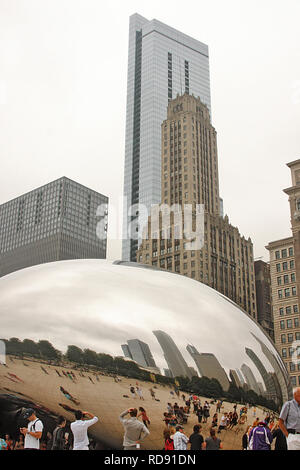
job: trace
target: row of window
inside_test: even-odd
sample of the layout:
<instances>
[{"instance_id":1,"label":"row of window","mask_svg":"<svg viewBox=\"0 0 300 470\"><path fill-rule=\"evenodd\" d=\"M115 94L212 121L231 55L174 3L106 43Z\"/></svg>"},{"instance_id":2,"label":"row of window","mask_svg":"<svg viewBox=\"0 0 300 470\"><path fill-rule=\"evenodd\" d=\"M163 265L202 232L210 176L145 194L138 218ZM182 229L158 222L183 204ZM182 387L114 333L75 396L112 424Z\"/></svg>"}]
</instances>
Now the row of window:
<instances>
[{"instance_id":1,"label":"row of window","mask_svg":"<svg viewBox=\"0 0 300 470\"><path fill-rule=\"evenodd\" d=\"M289 369L291 372L300 371L300 361L297 365L293 362L290 362L289 365ZM300 380L300 377L299 378Z\"/></svg>"},{"instance_id":2,"label":"row of window","mask_svg":"<svg viewBox=\"0 0 300 470\"><path fill-rule=\"evenodd\" d=\"M286 335L286 334L281 335L281 343L284 344L288 342L289 343L291 343L296 340L300 340L300 332L296 332L294 336L294 333L290 333Z\"/></svg>"},{"instance_id":3,"label":"row of window","mask_svg":"<svg viewBox=\"0 0 300 470\"><path fill-rule=\"evenodd\" d=\"M291 376L291 384L293 387L297 386L297 377L295 376ZM300 374L298 377L298 384L300 387Z\"/></svg>"},{"instance_id":4,"label":"row of window","mask_svg":"<svg viewBox=\"0 0 300 470\"><path fill-rule=\"evenodd\" d=\"M280 329L283 330L287 328L287 329L298 328L299 326L299 318L294 318L293 320L291 319L285 320L281 320L280 323Z\"/></svg>"},{"instance_id":5,"label":"row of window","mask_svg":"<svg viewBox=\"0 0 300 470\"><path fill-rule=\"evenodd\" d=\"M282 358L292 357L293 353L294 355L295 349L296 348L290 347L288 348L282 348L281 355L282 353Z\"/></svg>"},{"instance_id":6,"label":"row of window","mask_svg":"<svg viewBox=\"0 0 300 470\"><path fill-rule=\"evenodd\" d=\"M295 273L290 274L292 275L285 274L287 275L277 277L277 285L279 286L283 284L287 284L291 282L296 282L296 277Z\"/></svg>"},{"instance_id":7,"label":"row of window","mask_svg":"<svg viewBox=\"0 0 300 470\"><path fill-rule=\"evenodd\" d=\"M289 247L291 248L279 250L275 251L275 259L285 258L290 257L294 255L294 252L293 247Z\"/></svg>"},{"instance_id":8,"label":"row of window","mask_svg":"<svg viewBox=\"0 0 300 470\"><path fill-rule=\"evenodd\" d=\"M287 271L289 269L293 269L295 268L295 264L294 260L291 260L289 263L287 262L280 263L276 264L276 272Z\"/></svg>"},{"instance_id":9,"label":"row of window","mask_svg":"<svg viewBox=\"0 0 300 470\"><path fill-rule=\"evenodd\" d=\"M284 316L282 315L286 314L288 315L294 313L298 313L299 309L297 303L296 305L290 306L285 307L285 310L284 307L279 308L279 312L280 316Z\"/></svg>"},{"instance_id":10,"label":"row of window","mask_svg":"<svg viewBox=\"0 0 300 470\"><path fill-rule=\"evenodd\" d=\"M293 287L284 289L285 290L278 290L278 298L281 299L290 297L292 294L292 296L296 296L297 295L296 288L294 285Z\"/></svg>"}]
</instances>

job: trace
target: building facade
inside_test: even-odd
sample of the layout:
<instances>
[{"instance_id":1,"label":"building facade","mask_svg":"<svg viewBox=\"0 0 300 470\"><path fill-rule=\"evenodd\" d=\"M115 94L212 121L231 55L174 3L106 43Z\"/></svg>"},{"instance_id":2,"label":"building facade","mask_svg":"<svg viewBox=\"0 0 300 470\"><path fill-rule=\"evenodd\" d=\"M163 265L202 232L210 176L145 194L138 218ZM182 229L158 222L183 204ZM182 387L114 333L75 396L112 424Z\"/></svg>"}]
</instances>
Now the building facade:
<instances>
[{"instance_id":1,"label":"building facade","mask_svg":"<svg viewBox=\"0 0 300 470\"><path fill-rule=\"evenodd\" d=\"M270 265L262 260L258 260L254 262L255 274L256 295L257 303L257 320L264 329L272 339L274 342L274 327L272 314L271 299L271 284L270 269Z\"/></svg>"},{"instance_id":2,"label":"building facade","mask_svg":"<svg viewBox=\"0 0 300 470\"><path fill-rule=\"evenodd\" d=\"M61 178L5 203L0 206L0 276L31 266L53 261L82 258L106 258L106 222L108 198L65 177ZM98 211L101 205L102 210Z\"/></svg>"},{"instance_id":3,"label":"building facade","mask_svg":"<svg viewBox=\"0 0 300 470\"><path fill-rule=\"evenodd\" d=\"M246 239L240 235L239 230L230 224L227 216L221 217L220 210L218 164L216 132L211 123L208 107L198 98L185 94L169 102L167 119L162 125L161 203L169 208L189 206L191 209L193 224L196 219L197 206L201 205L203 209L202 248L193 250L184 237L184 217L177 222L175 211L171 211L170 227L164 227L163 217L159 218L158 229L153 228L153 217L149 217L144 234L144 238L138 251L138 262L177 272L207 284L238 304L254 318L256 318L256 300L253 246L250 238Z\"/></svg>"},{"instance_id":4,"label":"building facade","mask_svg":"<svg viewBox=\"0 0 300 470\"><path fill-rule=\"evenodd\" d=\"M272 307L273 311L275 343L285 364L290 375L292 386L300 386L300 353L300 331L299 296L300 261L300 159L287 164L291 171L292 186L283 191L289 196L292 236L287 238L271 242L265 247L269 250L272 294Z\"/></svg>"},{"instance_id":5,"label":"building facade","mask_svg":"<svg viewBox=\"0 0 300 470\"><path fill-rule=\"evenodd\" d=\"M142 229L148 218L137 204L142 204L149 210L152 204L161 203L161 122L165 119L168 102L183 92L199 95L210 111L210 88L208 47L204 44L154 19L150 21L140 15L136 14L130 17L127 92L126 130L125 153L124 186L124 210L122 259L136 261L136 253L142 234Z\"/></svg>"}]
</instances>

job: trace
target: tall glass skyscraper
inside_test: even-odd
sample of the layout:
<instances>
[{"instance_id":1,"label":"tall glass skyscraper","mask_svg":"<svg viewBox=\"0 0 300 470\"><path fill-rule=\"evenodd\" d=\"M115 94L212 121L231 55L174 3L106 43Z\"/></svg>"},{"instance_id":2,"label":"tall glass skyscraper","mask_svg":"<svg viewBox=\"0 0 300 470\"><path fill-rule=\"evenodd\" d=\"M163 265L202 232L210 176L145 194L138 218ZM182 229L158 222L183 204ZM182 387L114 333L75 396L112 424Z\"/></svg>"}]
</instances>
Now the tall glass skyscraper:
<instances>
[{"instance_id":1,"label":"tall glass skyscraper","mask_svg":"<svg viewBox=\"0 0 300 470\"><path fill-rule=\"evenodd\" d=\"M179 94L188 93L200 97L201 101L210 109L210 90L208 46L154 19L150 21L135 13L130 19L127 94L126 133L125 153L124 196L123 246L122 255L123 259L135 261L138 244L138 240L142 235L142 229L147 220L147 214L142 211L138 204L143 204L149 212L152 204L157 204L161 202L161 122L166 119L168 102Z\"/></svg>"}]
</instances>

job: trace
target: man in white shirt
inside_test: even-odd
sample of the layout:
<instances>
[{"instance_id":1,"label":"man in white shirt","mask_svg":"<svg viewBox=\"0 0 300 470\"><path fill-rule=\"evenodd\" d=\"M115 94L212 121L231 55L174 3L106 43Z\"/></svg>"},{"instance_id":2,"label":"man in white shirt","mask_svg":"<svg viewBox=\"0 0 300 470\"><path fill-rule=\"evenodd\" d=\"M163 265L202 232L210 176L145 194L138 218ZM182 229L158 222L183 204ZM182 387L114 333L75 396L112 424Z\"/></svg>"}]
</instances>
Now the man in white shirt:
<instances>
[{"instance_id":1,"label":"man in white shirt","mask_svg":"<svg viewBox=\"0 0 300 470\"><path fill-rule=\"evenodd\" d=\"M35 414L35 410L31 408L26 409L24 414L24 418L29 420L28 427L26 428L20 428L20 432L25 436L24 443L24 449L29 450L40 450L40 440L42 436L43 426L42 422Z\"/></svg>"},{"instance_id":2,"label":"man in white shirt","mask_svg":"<svg viewBox=\"0 0 300 470\"><path fill-rule=\"evenodd\" d=\"M98 418L89 412L77 410L75 414L76 421L70 425L74 438L73 450L89 450L88 445L89 445L89 441L87 433L88 428L92 425L98 422ZM91 419L83 419L86 417Z\"/></svg>"},{"instance_id":3,"label":"man in white shirt","mask_svg":"<svg viewBox=\"0 0 300 470\"><path fill-rule=\"evenodd\" d=\"M189 441L189 439L184 433L184 428L181 426L177 426L176 428L176 432L173 436L174 450L187 450L187 445Z\"/></svg>"}]
</instances>

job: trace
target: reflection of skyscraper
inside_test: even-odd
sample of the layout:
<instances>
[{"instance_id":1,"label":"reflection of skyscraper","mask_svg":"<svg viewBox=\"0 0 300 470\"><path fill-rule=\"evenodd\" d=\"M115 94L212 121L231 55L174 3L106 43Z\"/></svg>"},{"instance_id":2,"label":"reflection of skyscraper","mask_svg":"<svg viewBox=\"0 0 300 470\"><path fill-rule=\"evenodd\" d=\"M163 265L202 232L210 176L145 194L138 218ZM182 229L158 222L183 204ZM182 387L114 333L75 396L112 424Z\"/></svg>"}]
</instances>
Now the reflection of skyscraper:
<instances>
[{"instance_id":1,"label":"reflection of skyscraper","mask_svg":"<svg viewBox=\"0 0 300 470\"><path fill-rule=\"evenodd\" d=\"M279 388L279 397L282 393L282 398L283 402L292 399L292 388L290 384L290 380L286 369L280 357L277 358L262 341L255 335L251 333L252 335L257 341L260 344L262 351L269 361L273 368L278 381L280 385Z\"/></svg>"},{"instance_id":2,"label":"reflection of skyscraper","mask_svg":"<svg viewBox=\"0 0 300 470\"><path fill-rule=\"evenodd\" d=\"M240 381L239 377L236 371L231 369L229 373L230 378L233 384L238 388L242 387L242 385Z\"/></svg>"},{"instance_id":3,"label":"reflection of skyscraper","mask_svg":"<svg viewBox=\"0 0 300 470\"><path fill-rule=\"evenodd\" d=\"M241 369L243 373L246 380L247 384L251 390L252 390L259 395L260 393L259 387L256 380L254 375L252 371L248 365L244 364L241 367Z\"/></svg>"},{"instance_id":4,"label":"reflection of skyscraper","mask_svg":"<svg viewBox=\"0 0 300 470\"><path fill-rule=\"evenodd\" d=\"M164 353L164 357L173 376L173 377L182 376L190 378L192 377L192 373L182 355L172 338L168 334L161 330L153 331L153 333L156 337Z\"/></svg>"},{"instance_id":5,"label":"reflection of skyscraper","mask_svg":"<svg viewBox=\"0 0 300 470\"><path fill-rule=\"evenodd\" d=\"M207 377L211 379L214 378L218 380L224 391L228 390L230 384L227 376L225 371L222 367L215 355L208 353L199 353L197 349L193 345L188 345L186 349L189 353L193 359L202 377Z\"/></svg>"},{"instance_id":6,"label":"reflection of skyscraper","mask_svg":"<svg viewBox=\"0 0 300 470\"><path fill-rule=\"evenodd\" d=\"M125 357L128 357L132 359L140 365L146 367L156 367L156 365L150 350L149 345L137 339L132 339L127 341L127 343L121 346L124 353Z\"/></svg>"},{"instance_id":7,"label":"reflection of skyscraper","mask_svg":"<svg viewBox=\"0 0 300 470\"><path fill-rule=\"evenodd\" d=\"M245 381L243 376L240 370L238 369L236 369L236 372L239 378L240 382L242 386L245 384Z\"/></svg>"},{"instance_id":8,"label":"reflection of skyscraper","mask_svg":"<svg viewBox=\"0 0 300 470\"><path fill-rule=\"evenodd\" d=\"M275 379L274 374L268 373L263 364L256 354L255 354L253 350L249 348L245 348L246 353L256 366L262 377L267 391L267 395L269 399L273 399L275 401L282 401L282 395L280 395L280 387L277 379Z\"/></svg>"},{"instance_id":9,"label":"reflection of skyscraper","mask_svg":"<svg viewBox=\"0 0 300 470\"><path fill-rule=\"evenodd\" d=\"M262 383L261 382L257 382L258 387L260 392L260 394L262 397L265 393L265 391Z\"/></svg>"}]
</instances>

